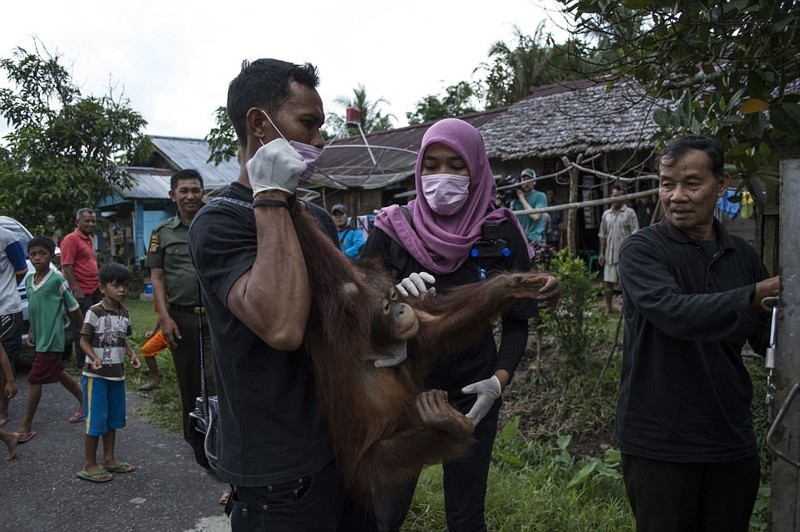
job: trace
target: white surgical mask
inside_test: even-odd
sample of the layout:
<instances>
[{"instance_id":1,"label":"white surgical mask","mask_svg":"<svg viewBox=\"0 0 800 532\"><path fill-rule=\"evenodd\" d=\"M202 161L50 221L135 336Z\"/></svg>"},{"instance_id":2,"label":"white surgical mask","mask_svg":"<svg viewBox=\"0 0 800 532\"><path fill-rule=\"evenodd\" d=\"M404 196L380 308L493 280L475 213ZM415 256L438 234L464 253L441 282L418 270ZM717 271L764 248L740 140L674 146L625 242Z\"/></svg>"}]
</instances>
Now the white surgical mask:
<instances>
[{"instance_id":1,"label":"white surgical mask","mask_svg":"<svg viewBox=\"0 0 800 532\"><path fill-rule=\"evenodd\" d=\"M314 146L296 141L292 140L287 143L302 157L304 162L307 166L306 170L300 175L299 184L302 185L314 174L322 150ZM267 113L263 110L259 109L264 115L273 127L285 141L287 139L276 126ZM262 145L265 143L259 139Z\"/></svg>"},{"instance_id":2,"label":"white surgical mask","mask_svg":"<svg viewBox=\"0 0 800 532\"><path fill-rule=\"evenodd\" d=\"M436 174L421 176L421 180L423 189L423 194L429 206L435 213L446 216L457 213L464 205L468 197L470 180L469 177L452 174Z\"/></svg>"}]
</instances>

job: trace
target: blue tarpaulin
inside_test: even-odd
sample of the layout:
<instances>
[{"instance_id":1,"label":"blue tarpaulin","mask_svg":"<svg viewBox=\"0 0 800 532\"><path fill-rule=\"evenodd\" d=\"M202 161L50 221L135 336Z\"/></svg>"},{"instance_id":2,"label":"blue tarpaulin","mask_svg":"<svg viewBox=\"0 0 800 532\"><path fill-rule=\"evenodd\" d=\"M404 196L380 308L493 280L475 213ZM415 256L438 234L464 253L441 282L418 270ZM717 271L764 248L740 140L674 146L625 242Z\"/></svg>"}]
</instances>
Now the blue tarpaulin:
<instances>
[{"instance_id":1,"label":"blue tarpaulin","mask_svg":"<svg viewBox=\"0 0 800 532\"><path fill-rule=\"evenodd\" d=\"M730 201L731 196L736 196L736 188L730 188L726 190L724 195L719 198L717 204L720 210L721 210L731 219L735 219L738 215L741 207L740 196L737 197L737 201Z\"/></svg>"}]
</instances>

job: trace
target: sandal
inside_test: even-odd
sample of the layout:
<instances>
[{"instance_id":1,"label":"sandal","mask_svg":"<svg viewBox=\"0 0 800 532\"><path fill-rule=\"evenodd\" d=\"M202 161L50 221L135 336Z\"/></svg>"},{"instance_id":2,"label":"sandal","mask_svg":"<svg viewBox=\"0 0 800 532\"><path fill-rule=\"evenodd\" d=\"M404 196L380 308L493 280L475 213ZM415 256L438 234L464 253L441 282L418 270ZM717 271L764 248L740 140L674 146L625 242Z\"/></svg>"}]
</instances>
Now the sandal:
<instances>
[{"instance_id":1,"label":"sandal","mask_svg":"<svg viewBox=\"0 0 800 532\"><path fill-rule=\"evenodd\" d=\"M105 466L106 470L111 473L130 473L135 471L135 467L127 462L121 461L115 465L111 466Z\"/></svg>"},{"instance_id":2,"label":"sandal","mask_svg":"<svg viewBox=\"0 0 800 532\"><path fill-rule=\"evenodd\" d=\"M107 482L113 480L113 475L105 469L99 469L98 471L92 472L80 471L76 473L76 477L80 479L95 483L102 483Z\"/></svg>"},{"instance_id":3,"label":"sandal","mask_svg":"<svg viewBox=\"0 0 800 532\"><path fill-rule=\"evenodd\" d=\"M70 417L68 421L71 423L76 423L83 422L85 419L83 411L79 411Z\"/></svg>"},{"instance_id":4,"label":"sandal","mask_svg":"<svg viewBox=\"0 0 800 532\"><path fill-rule=\"evenodd\" d=\"M20 444L25 443L29 441L35 437L38 433L35 431L31 431L27 432L19 432L18 435L18 443Z\"/></svg>"}]
</instances>

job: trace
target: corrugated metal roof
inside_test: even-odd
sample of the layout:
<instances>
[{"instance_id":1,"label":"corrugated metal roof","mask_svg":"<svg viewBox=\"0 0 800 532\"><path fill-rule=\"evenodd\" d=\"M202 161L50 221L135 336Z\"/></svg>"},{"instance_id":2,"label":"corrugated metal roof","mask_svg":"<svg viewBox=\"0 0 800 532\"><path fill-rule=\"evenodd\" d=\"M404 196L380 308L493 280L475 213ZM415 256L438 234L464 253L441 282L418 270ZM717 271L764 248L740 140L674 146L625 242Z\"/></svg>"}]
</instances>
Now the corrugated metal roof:
<instances>
[{"instance_id":1,"label":"corrugated metal roof","mask_svg":"<svg viewBox=\"0 0 800 532\"><path fill-rule=\"evenodd\" d=\"M150 135L149 137L155 148L172 166L175 170L191 168L195 169L202 175L205 187L211 189L226 185L235 180L239 174L239 163L235 160L226 161L217 166L212 163L207 162L210 152L207 141L200 139L160 136Z\"/></svg>"},{"instance_id":2,"label":"corrugated metal roof","mask_svg":"<svg viewBox=\"0 0 800 532\"><path fill-rule=\"evenodd\" d=\"M121 192L121 196L129 200L136 199L165 199L169 197L170 184L170 180L173 170L135 167L125 167L124 170L132 176L135 184L132 188Z\"/></svg>"},{"instance_id":3,"label":"corrugated metal roof","mask_svg":"<svg viewBox=\"0 0 800 532\"><path fill-rule=\"evenodd\" d=\"M319 162L316 174L312 177L307 186L314 187L348 188L369 190L379 189L413 176L417 154L423 135L434 122L428 122L402 128L378 132L365 135L367 144L360 135L332 141L324 149ZM459 117L477 128L506 112L506 107L477 113L473 113Z\"/></svg>"}]
</instances>

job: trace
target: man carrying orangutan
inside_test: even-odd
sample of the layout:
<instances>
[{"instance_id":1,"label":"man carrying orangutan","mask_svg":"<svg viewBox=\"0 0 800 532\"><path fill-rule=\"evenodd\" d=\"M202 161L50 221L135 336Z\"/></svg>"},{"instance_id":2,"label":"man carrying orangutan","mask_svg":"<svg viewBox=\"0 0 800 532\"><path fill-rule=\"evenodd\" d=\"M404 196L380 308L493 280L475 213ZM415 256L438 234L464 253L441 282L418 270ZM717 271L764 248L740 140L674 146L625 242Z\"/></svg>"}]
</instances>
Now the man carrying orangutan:
<instances>
[{"instance_id":1,"label":"man carrying orangutan","mask_svg":"<svg viewBox=\"0 0 800 532\"><path fill-rule=\"evenodd\" d=\"M322 101L316 89L319 81L316 68L310 64L298 65L269 58L244 63L241 72L229 85L227 110L241 146L242 160L239 177L196 215L189 233L190 250L202 287L202 293L211 328L220 412L219 476L233 487L228 509L233 530L368 530L374 527L374 519L348 498L324 427L319 418L309 358L303 355L302 343L311 306L310 282L301 245L290 215L290 208L295 206L297 186L313 173L323 142L320 131L325 116ZM309 203L306 207L335 245L337 231L326 211Z\"/></svg>"}]
</instances>

